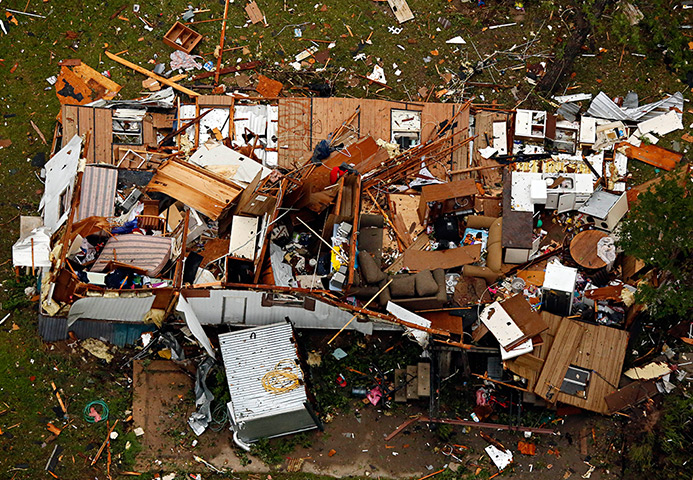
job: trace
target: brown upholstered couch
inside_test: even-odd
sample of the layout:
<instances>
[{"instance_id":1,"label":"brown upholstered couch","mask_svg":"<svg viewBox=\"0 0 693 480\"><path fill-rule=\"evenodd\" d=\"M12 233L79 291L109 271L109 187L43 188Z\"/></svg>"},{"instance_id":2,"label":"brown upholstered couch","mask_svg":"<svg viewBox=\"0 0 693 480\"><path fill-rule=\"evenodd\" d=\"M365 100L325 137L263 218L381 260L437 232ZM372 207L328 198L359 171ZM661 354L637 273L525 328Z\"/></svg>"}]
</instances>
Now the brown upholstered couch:
<instances>
[{"instance_id":1,"label":"brown upholstered couch","mask_svg":"<svg viewBox=\"0 0 693 480\"><path fill-rule=\"evenodd\" d=\"M354 287L347 293L362 299L369 299L379 291L388 281L392 280L388 287L380 294L377 301L381 307L385 307L389 300L411 311L440 308L447 302L447 298L445 279L445 273L444 269L427 270L414 274L402 273L390 276L384 273L370 254L364 250L358 253L359 270L361 282L360 286Z\"/></svg>"}]
</instances>

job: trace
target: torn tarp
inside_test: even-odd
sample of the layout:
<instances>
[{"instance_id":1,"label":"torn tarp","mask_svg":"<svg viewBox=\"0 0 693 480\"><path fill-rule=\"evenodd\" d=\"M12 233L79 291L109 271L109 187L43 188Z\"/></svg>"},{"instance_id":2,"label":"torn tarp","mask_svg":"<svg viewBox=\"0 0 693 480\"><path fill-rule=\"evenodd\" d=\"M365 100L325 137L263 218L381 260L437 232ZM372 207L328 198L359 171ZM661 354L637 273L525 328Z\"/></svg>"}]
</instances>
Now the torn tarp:
<instances>
[{"instance_id":1,"label":"torn tarp","mask_svg":"<svg viewBox=\"0 0 693 480\"><path fill-rule=\"evenodd\" d=\"M215 359L207 355L200 363L197 368L195 386L196 403L197 411L192 413L188 421L191 428L197 436L201 435L206 429L212 419L211 410L211 404L215 397L207 387L206 380L209 372L215 363Z\"/></svg>"}]
</instances>

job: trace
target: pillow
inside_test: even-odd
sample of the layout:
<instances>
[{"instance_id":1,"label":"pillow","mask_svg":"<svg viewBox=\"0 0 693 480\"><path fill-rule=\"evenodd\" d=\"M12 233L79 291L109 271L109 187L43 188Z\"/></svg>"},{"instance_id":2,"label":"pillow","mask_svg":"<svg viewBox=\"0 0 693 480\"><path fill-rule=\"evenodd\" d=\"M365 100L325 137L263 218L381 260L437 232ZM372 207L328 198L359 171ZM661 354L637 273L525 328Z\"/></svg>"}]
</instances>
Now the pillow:
<instances>
[{"instance_id":1,"label":"pillow","mask_svg":"<svg viewBox=\"0 0 693 480\"><path fill-rule=\"evenodd\" d=\"M366 284L373 284L378 283L386 279L387 275L380 269L372 256L367 251L361 250L358 255L358 260L361 271L363 275L363 278Z\"/></svg>"},{"instance_id":2,"label":"pillow","mask_svg":"<svg viewBox=\"0 0 693 480\"><path fill-rule=\"evenodd\" d=\"M404 274L394 276L390 285L390 293L393 298L408 298L415 297L416 292L415 283L415 279L413 275Z\"/></svg>"},{"instance_id":3,"label":"pillow","mask_svg":"<svg viewBox=\"0 0 693 480\"><path fill-rule=\"evenodd\" d=\"M416 292L417 296L422 297L432 296L437 294L439 289L439 285L433 277L431 270L426 270L420 272L415 275L415 284Z\"/></svg>"}]
</instances>

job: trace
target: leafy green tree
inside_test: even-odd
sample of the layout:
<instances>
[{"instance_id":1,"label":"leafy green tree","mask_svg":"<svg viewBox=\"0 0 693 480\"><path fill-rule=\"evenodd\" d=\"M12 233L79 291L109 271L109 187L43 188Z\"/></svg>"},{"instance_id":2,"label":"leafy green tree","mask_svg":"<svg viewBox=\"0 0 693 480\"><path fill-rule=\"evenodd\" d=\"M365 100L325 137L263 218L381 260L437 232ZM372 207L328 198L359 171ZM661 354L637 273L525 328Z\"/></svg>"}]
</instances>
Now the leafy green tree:
<instances>
[{"instance_id":1,"label":"leafy green tree","mask_svg":"<svg viewBox=\"0 0 693 480\"><path fill-rule=\"evenodd\" d=\"M646 265L655 269L655 274L652 282L641 282L636 295L636 301L647 306L651 318L661 324L679 322L684 319L688 319L693 311L693 196L690 178L686 177L684 184L675 178L666 178L653 188L639 195L626 218L622 223L619 244L625 253L642 260Z\"/></svg>"}]
</instances>

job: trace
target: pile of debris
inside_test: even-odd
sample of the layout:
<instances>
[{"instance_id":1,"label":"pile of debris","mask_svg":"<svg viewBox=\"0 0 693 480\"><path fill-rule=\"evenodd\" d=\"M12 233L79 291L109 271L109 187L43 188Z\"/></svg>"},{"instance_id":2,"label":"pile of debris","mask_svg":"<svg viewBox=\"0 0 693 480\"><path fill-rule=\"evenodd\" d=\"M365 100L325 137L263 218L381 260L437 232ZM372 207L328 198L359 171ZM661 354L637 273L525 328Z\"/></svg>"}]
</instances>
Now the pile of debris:
<instances>
[{"instance_id":1,"label":"pile of debris","mask_svg":"<svg viewBox=\"0 0 693 480\"><path fill-rule=\"evenodd\" d=\"M605 94L555 97L557 111L482 109L468 103L417 103L330 97L287 97L280 83L258 75L255 95L240 93L201 95L146 69L143 73L168 87L148 83L154 93L135 100L116 100L119 85L77 61L63 62L56 89L62 104L51 157L44 167L45 189L38 217L22 217L21 236L13 248L13 264L41 274L39 331L47 342L68 338L70 332L81 338L98 337L113 342L137 343L141 334L163 328L182 329L212 357L221 349L233 398L229 406L237 443L244 446L266 434L268 418L276 417L278 397L291 420L274 423L287 427L270 435L300 431L320 424L309 403L291 327L343 331L404 331L429 354L483 355L486 389L500 385L520 391L524 402L545 405L566 404L603 414L616 412L656 392L639 386L669 373L658 369L619 389L630 325L643 307L634 304L635 286L645 272L642 263L617 251L618 226L640 191L629 184L628 163L635 159L668 171L677 167L683 155L656 146L657 137L682 128L683 97L679 93L642 106L633 92L615 101ZM180 26L167 33L178 66L186 65L196 37ZM209 419L209 399L200 374L197 415L190 423L201 434ZM214 336L216 325L258 328ZM482 421L492 412L481 394L475 414ZM263 407L248 416L242 406L246 396ZM108 57L141 72L142 68L107 52ZM249 340L257 342L256 355L246 355Z\"/></svg>"}]
</instances>

